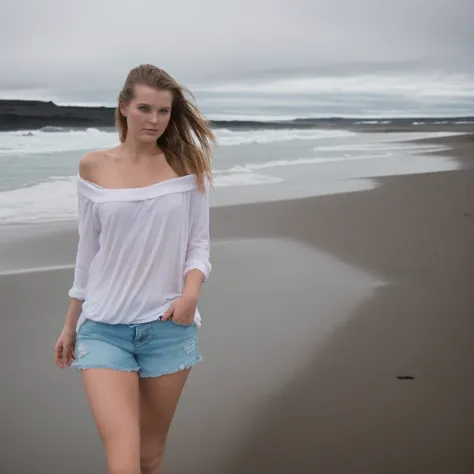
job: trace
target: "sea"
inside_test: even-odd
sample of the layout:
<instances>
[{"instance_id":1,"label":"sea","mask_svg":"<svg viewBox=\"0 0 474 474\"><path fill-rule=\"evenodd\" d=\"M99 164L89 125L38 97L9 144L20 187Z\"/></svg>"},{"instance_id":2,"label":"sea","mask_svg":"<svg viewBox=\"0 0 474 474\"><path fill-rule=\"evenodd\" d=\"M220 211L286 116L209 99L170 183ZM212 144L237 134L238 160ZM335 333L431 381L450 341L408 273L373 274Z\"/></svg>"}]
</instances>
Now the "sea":
<instances>
[{"instance_id":1,"label":"sea","mask_svg":"<svg viewBox=\"0 0 474 474\"><path fill-rule=\"evenodd\" d=\"M211 206L223 206L351 192L359 192L377 187L377 178L395 175L434 172L457 169L459 164L444 153L430 154L448 149L427 142L415 143L414 139L452 135L456 132L416 132L416 121L412 132L371 133L357 132L345 126L324 128L281 126L276 127L263 121L257 125L221 127L215 129L218 141L213 158L214 189L211 195ZM117 130L110 128L73 129L46 127L39 130L0 132L0 226L67 221L73 221L77 216L76 180L79 160L88 151L112 147L118 144ZM389 120L360 120L360 124L390 124Z\"/></svg>"}]
</instances>

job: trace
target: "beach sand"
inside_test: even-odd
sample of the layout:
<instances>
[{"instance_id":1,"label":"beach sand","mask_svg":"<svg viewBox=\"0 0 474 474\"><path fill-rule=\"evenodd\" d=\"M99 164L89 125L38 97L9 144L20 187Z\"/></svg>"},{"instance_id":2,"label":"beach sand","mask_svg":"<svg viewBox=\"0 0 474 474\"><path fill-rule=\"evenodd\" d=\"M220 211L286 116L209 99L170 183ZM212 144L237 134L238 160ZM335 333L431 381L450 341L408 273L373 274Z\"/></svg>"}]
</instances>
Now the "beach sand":
<instances>
[{"instance_id":1,"label":"beach sand","mask_svg":"<svg viewBox=\"0 0 474 474\"><path fill-rule=\"evenodd\" d=\"M213 273L204 287L199 309L204 319L199 338L204 361L193 368L170 434L164 473L175 474L188 472L208 474L306 473L349 474L472 474L474 470L474 385L472 377L474 369L474 143L469 136L447 139L464 168L456 171L380 179L377 190L280 202L212 208ZM74 229L61 228L57 233L1 245L0 261L69 266L63 269L0 275L2 372L1 447L1 474L106 473L102 447L83 392L79 373L72 369L61 370L54 364L53 349L67 310L77 238Z\"/></svg>"}]
</instances>

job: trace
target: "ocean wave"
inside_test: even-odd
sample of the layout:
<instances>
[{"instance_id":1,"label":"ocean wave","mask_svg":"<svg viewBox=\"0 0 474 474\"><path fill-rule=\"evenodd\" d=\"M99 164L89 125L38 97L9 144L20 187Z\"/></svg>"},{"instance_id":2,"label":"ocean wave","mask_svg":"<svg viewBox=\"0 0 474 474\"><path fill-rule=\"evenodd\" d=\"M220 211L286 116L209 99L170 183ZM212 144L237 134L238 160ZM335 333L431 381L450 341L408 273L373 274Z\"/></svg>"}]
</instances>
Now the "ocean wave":
<instances>
[{"instance_id":1,"label":"ocean wave","mask_svg":"<svg viewBox=\"0 0 474 474\"><path fill-rule=\"evenodd\" d=\"M92 128L82 130L58 129L54 132L42 130L14 132L0 132L0 154L15 155L23 155L57 153L73 151L84 151L110 148L119 145L118 135L115 131L106 131ZM236 146L246 144L264 144L273 142L299 140L307 140L332 137L350 136L355 133L341 130L295 129L271 130L267 129L257 130L233 130L224 128L216 130L217 141L219 146Z\"/></svg>"},{"instance_id":2,"label":"ocean wave","mask_svg":"<svg viewBox=\"0 0 474 474\"><path fill-rule=\"evenodd\" d=\"M313 140L317 139L345 137L356 135L357 133L343 130L324 130L316 129L304 130L295 129L273 130L264 130L238 131L227 129L220 129L216 131L219 146L233 146L247 144L266 144L274 142L301 140Z\"/></svg>"},{"instance_id":3,"label":"ocean wave","mask_svg":"<svg viewBox=\"0 0 474 474\"><path fill-rule=\"evenodd\" d=\"M358 125L362 124L366 125L379 124L390 124L393 122L389 120L366 120L364 121L356 121L355 124Z\"/></svg>"},{"instance_id":4,"label":"ocean wave","mask_svg":"<svg viewBox=\"0 0 474 474\"><path fill-rule=\"evenodd\" d=\"M93 128L81 130L56 129L56 131L48 130L43 130L8 132L0 132L0 142L2 146L0 150L0 154L17 155L24 155L54 153L107 148L115 146L119 143L118 134L100 130Z\"/></svg>"},{"instance_id":5,"label":"ocean wave","mask_svg":"<svg viewBox=\"0 0 474 474\"><path fill-rule=\"evenodd\" d=\"M41 222L52 220L68 220L77 216L77 208L76 177L64 177L62 178L50 179L33 185L8 191L0 192L0 224L30 223Z\"/></svg>"},{"instance_id":6,"label":"ocean wave","mask_svg":"<svg viewBox=\"0 0 474 474\"><path fill-rule=\"evenodd\" d=\"M267 169L286 167L291 167L305 165L310 165L328 163L346 162L360 160L377 159L384 158L393 155L393 152L385 151L387 152L373 154L353 156L346 155L334 157L309 157L281 160L275 160L259 163L251 163L235 166L225 169L216 169L213 174L217 176L216 180L220 180L222 175L237 173L243 176L247 173L252 174L256 171Z\"/></svg>"},{"instance_id":7,"label":"ocean wave","mask_svg":"<svg viewBox=\"0 0 474 474\"><path fill-rule=\"evenodd\" d=\"M0 225L49 222L54 221L68 221L77 218L77 196L76 192L77 176L67 176L65 177L54 177L22 188L0 192ZM256 173L248 174L237 169L230 173L215 177L214 184L216 188L235 186L251 186L281 183L283 179Z\"/></svg>"},{"instance_id":8,"label":"ocean wave","mask_svg":"<svg viewBox=\"0 0 474 474\"><path fill-rule=\"evenodd\" d=\"M373 167L386 173L384 159L398 154L408 171L431 169L424 161L410 159L411 154L446 149L441 145L437 145L399 142L399 140L413 138L412 134L393 134L385 138L386 142L362 143L351 139L349 144L335 139L334 144L321 142L321 147L308 146L308 154L316 152L318 156L303 156L285 159L277 159L260 162L242 162L238 165L234 162L229 163L227 169L223 159L223 168L213 170L216 188L276 185L283 184L281 189L285 189L285 184L292 176L300 174L316 177L329 170L335 170L338 177L346 168L344 163L338 166L339 162L347 162L350 178L362 178L371 177L366 173ZM77 212L76 176L58 176L56 171L54 176L16 189L0 192L0 225L49 222L76 219ZM314 135L291 131L290 135L299 139L323 137L330 133L316 130ZM231 131L222 131L221 138L229 138L230 146L234 146L236 137L246 138ZM418 138L455 135L459 133L417 133ZM265 140L274 139L273 135L255 135L252 140L258 137ZM311 174L304 166L322 165ZM398 175L404 169L396 167ZM294 168L301 166L300 170ZM290 183L289 189L294 185Z\"/></svg>"}]
</instances>

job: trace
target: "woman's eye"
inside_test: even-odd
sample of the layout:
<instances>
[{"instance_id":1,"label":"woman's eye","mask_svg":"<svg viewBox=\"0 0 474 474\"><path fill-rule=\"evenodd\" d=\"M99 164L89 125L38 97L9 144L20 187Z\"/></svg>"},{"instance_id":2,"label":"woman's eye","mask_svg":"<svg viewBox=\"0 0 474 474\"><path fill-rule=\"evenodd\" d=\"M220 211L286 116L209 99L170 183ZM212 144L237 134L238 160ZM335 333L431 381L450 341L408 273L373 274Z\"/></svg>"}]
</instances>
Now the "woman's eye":
<instances>
[{"instance_id":1,"label":"woman's eye","mask_svg":"<svg viewBox=\"0 0 474 474\"><path fill-rule=\"evenodd\" d=\"M143 111L147 111L148 109L149 108L145 106L141 106L140 105L139 110Z\"/></svg>"}]
</instances>

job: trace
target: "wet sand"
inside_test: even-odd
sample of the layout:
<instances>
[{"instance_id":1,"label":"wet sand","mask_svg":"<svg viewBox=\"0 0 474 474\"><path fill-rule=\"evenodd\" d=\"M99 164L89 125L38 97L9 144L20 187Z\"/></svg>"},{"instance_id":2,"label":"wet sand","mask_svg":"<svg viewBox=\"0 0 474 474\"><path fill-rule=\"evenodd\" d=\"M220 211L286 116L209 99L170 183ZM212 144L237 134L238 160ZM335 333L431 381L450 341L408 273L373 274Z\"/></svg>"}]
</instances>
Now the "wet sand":
<instances>
[{"instance_id":1,"label":"wet sand","mask_svg":"<svg viewBox=\"0 0 474 474\"><path fill-rule=\"evenodd\" d=\"M170 434L164 472L171 474L188 472L212 474L270 473L393 474L471 474L474 470L473 370L474 366L474 171L472 167L474 146L464 136L450 143L465 169L457 171L379 179L381 187L370 191L281 202L246 205L212 209L213 273L203 290L200 306L203 321L200 338L204 361L193 369ZM53 347L64 320L73 268L0 276L2 372L2 473L104 473L105 463L100 442L81 385L80 375L73 369L61 370L54 365ZM73 263L75 233L64 229L53 237L43 236L35 250L50 265ZM1 252L27 259L21 240Z\"/></svg>"}]
</instances>

